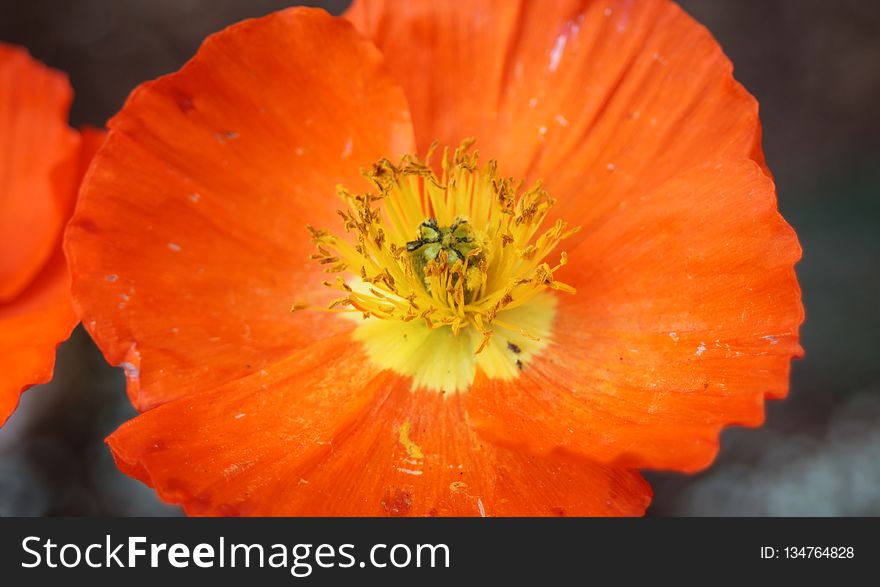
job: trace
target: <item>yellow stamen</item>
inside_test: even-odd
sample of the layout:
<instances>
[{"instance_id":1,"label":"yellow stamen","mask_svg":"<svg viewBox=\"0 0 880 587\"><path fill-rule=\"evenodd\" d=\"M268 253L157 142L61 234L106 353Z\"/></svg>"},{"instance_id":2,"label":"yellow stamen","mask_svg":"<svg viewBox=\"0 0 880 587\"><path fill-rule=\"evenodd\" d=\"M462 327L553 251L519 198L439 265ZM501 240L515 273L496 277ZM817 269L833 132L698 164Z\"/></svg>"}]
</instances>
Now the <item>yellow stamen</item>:
<instances>
[{"instance_id":1,"label":"yellow stamen","mask_svg":"<svg viewBox=\"0 0 880 587\"><path fill-rule=\"evenodd\" d=\"M425 159L405 155L397 165L383 158L364 173L377 193L354 194L341 187L337 191L347 206L338 211L348 238L339 237L327 230L308 227L317 252L310 256L330 272L346 274L324 284L344 293L328 309L348 313L363 321L355 333L376 363L413 377L413 385L448 391L464 390L471 384L477 365L490 377L512 378L547 342L555 309L553 290L574 294L574 288L557 280L555 273L569 261L564 251L554 266L546 260L561 241L578 231L559 219L543 232L541 228L554 201L539 183L525 190L511 178L499 176L495 160L480 168L477 153L471 151L472 141L466 141L451 155L444 149L438 176L430 164L432 148Z\"/></svg>"}]
</instances>

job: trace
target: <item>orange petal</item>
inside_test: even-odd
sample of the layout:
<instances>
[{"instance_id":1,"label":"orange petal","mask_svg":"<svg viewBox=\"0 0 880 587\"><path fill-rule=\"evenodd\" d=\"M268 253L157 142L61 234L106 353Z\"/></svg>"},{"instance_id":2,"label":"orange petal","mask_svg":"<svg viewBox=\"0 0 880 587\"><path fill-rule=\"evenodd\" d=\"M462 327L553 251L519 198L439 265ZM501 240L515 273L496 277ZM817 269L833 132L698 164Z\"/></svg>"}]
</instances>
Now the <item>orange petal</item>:
<instances>
[{"instance_id":1,"label":"orange petal","mask_svg":"<svg viewBox=\"0 0 880 587\"><path fill-rule=\"evenodd\" d=\"M30 57L24 49L0 43L0 162L0 293L0 303L11 301L32 283L54 252L63 226L69 215L69 207L76 191L59 191L54 184L53 175L60 166L77 152L79 141L76 132L69 128L67 121L72 92L65 75L50 69Z\"/></svg>"},{"instance_id":2,"label":"orange petal","mask_svg":"<svg viewBox=\"0 0 880 587\"><path fill-rule=\"evenodd\" d=\"M125 424L107 440L121 469L153 486L165 501L182 504L189 515L500 515L642 515L650 499L650 488L636 472L549 460L495 447L478 440L468 426L463 397L409 391L409 382L387 371L378 372L346 334L320 342L259 373L203 394L186 397L153 409Z\"/></svg>"},{"instance_id":3,"label":"orange petal","mask_svg":"<svg viewBox=\"0 0 880 587\"><path fill-rule=\"evenodd\" d=\"M504 174L543 180L550 193L560 200L559 214L573 223L585 225L615 207L626 194L649 190L682 171L720 157L751 158L763 165L756 101L732 78L732 66L708 31L667 0L624 0L533 2L525 0L476 0L472 2L356 0L346 16L379 46L409 96L419 146L423 151L435 138L442 144L457 144L463 137L475 137L480 151L497 159Z\"/></svg>"},{"instance_id":4,"label":"orange petal","mask_svg":"<svg viewBox=\"0 0 880 587\"><path fill-rule=\"evenodd\" d=\"M762 423L764 397L782 398L787 392L790 359L802 355L797 332L804 315L793 266L802 254L794 233L775 210L774 186L754 161L726 161L684 174L649 193L621 201L619 212L585 235L563 280L577 286L577 296L561 298L551 345L511 383L478 379L469 393L473 424L491 438L503 443L544 453L563 451L617 466L695 471L708 465L717 453L719 429L729 424L756 425Z\"/></svg>"},{"instance_id":5,"label":"orange petal","mask_svg":"<svg viewBox=\"0 0 880 587\"><path fill-rule=\"evenodd\" d=\"M209 38L193 59L178 72L138 87L110 125L110 134L87 178L65 245L72 268L74 300L84 324L111 363L128 367L130 398L141 410L258 370L296 348L346 327L345 321L331 320L319 312L290 313L291 304L312 299L324 275L308 258L311 246L305 224L336 224L336 184L361 189L359 168L382 156L396 156L413 148L412 132L404 94L385 72L379 52L346 22L314 9L295 8L238 24Z\"/></svg>"},{"instance_id":6,"label":"orange petal","mask_svg":"<svg viewBox=\"0 0 880 587\"><path fill-rule=\"evenodd\" d=\"M58 344L68 338L78 320L71 305L69 293L69 279L63 255L56 242L56 253L38 276L14 301L0 305L0 426L5 422L17 406L21 392L32 385L49 381L52 377L55 359L55 350Z\"/></svg>"},{"instance_id":7,"label":"orange petal","mask_svg":"<svg viewBox=\"0 0 880 587\"><path fill-rule=\"evenodd\" d=\"M52 378L57 345L67 339L78 320L71 305L67 267L61 247L60 233L54 243L54 255L28 287L13 300L0 305L0 426L4 423L18 403L20 393L32 385L48 382ZM80 136L80 148L55 168L52 174L52 183L59 207L67 217L72 210L79 185L91 159L104 140L105 132L86 127Z\"/></svg>"},{"instance_id":8,"label":"orange petal","mask_svg":"<svg viewBox=\"0 0 880 587\"><path fill-rule=\"evenodd\" d=\"M24 50L0 44L0 117L10 122L0 127L0 176L5 182L0 187L0 284L2 291L15 296L4 300L0 293L0 426L6 421L18 403L21 392L33 385L49 381L52 377L57 345L69 336L77 320L70 301L69 278L61 244L61 228L71 214L82 178L91 159L104 138L104 132L85 128L80 135L66 125L71 92L66 77L30 59Z\"/></svg>"}]
</instances>

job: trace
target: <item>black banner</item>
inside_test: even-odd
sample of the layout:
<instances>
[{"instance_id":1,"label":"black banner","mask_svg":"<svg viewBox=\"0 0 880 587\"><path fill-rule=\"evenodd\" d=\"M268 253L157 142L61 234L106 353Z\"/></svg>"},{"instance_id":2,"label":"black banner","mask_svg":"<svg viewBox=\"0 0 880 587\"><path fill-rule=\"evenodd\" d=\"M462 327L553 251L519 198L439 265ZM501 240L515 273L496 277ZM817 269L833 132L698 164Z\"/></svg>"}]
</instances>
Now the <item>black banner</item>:
<instances>
[{"instance_id":1,"label":"black banner","mask_svg":"<svg viewBox=\"0 0 880 587\"><path fill-rule=\"evenodd\" d=\"M468 584L487 580L492 585L557 582L604 585L613 580L669 580L705 583L741 577L761 585L763 577L833 579L836 584L848 584L847 578L872 577L879 569L878 522L874 519L767 519L190 519L0 519L0 576L4 585L42 584L46 581L88 581L89 585L155 586L157 580L172 585L214 580L256 581L255 585L336 584L365 580L391 584Z\"/></svg>"}]
</instances>

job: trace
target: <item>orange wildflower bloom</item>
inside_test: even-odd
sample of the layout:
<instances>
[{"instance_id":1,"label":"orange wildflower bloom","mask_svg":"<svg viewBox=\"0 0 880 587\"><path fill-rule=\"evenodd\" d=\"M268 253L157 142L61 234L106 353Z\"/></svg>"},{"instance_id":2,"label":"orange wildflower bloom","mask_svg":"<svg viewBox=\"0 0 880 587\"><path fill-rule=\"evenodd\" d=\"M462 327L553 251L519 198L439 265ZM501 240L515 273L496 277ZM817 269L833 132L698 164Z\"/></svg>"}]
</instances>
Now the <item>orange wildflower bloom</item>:
<instances>
[{"instance_id":1,"label":"orange wildflower bloom","mask_svg":"<svg viewBox=\"0 0 880 587\"><path fill-rule=\"evenodd\" d=\"M5 422L17 406L21 392L35 384L47 382L52 377L56 346L68 337L77 321L70 301L68 273L61 246L62 231L72 212L80 181L90 158L103 139L103 134L95 130L75 131L68 126L67 117L73 93L65 76L32 59L24 49L0 43L0 405L0 426Z\"/></svg>"},{"instance_id":2,"label":"orange wildflower bloom","mask_svg":"<svg viewBox=\"0 0 880 587\"><path fill-rule=\"evenodd\" d=\"M652 495L638 468L697 470L711 463L724 425L761 423L765 397L784 397L803 313L793 266L801 255L795 234L777 212L774 187L763 161L756 101L732 78L732 67L708 32L670 2L571 1L393 2L362 0L342 19L303 7L244 22L211 37L181 71L140 86L110 124L109 139L96 158L66 237L76 307L109 362L126 367L130 399L143 412L107 439L118 466L195 515L641 515Z\"/></svg>"}]
</instances>

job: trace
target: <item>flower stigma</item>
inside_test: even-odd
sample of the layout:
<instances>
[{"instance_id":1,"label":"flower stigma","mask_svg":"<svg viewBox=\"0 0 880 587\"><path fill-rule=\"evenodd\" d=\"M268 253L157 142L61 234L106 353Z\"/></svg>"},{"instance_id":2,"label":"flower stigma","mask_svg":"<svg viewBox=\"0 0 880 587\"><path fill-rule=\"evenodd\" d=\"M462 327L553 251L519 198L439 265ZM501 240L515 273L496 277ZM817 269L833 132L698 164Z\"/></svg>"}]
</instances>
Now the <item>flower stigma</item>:
<instances>
[{"instance_id":1,"label":"flower stigma","mask_svg":"<svg viewBox=\"0 0 880 587\"><path fill-rule=\"evenodd\" d=\"M363 173L376 190L372 193L354 194L342 187L337 190L346 205L339 211L346 236L308 226L316 251L311 257L337 276L323 285L342 292L325 310L349 314L359 322L353 337L363 344L372 362L412 378L413 387L445 392L467 391L479 367L490 378L513 379L548 343L556 310L555 291L574 294L574 288L555 279L555 273L569 261L564 251L554 266L547 260L560 242L578 231L559 219L542 229L554 201L538 182L528 189L499 173L494 159L480 167L471 139L452 152L444 148L438 175L431 166L434 145L424 159L408 154L395 164L384 158ZM295 303L294 310L310 307Z\"/></svg>"}]
</instances>

